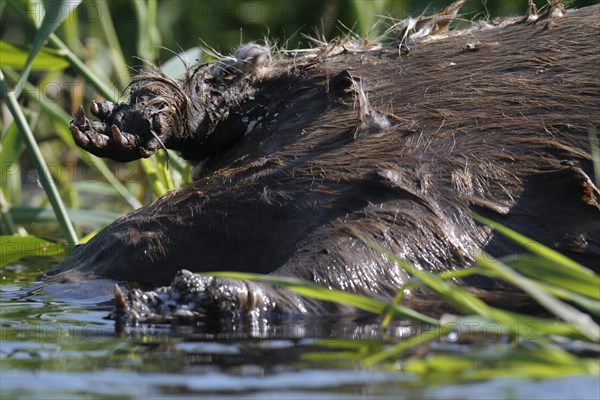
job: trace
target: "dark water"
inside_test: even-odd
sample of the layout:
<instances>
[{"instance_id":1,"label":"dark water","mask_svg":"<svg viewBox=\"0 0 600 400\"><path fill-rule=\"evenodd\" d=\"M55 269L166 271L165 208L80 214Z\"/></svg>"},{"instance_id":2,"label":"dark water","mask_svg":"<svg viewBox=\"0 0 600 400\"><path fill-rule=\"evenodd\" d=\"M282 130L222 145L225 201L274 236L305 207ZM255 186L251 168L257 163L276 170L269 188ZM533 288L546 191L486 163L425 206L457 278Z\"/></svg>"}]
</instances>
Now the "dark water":
<instances>
[{"instance_id":1,"label":"dark water","mask_svg":"<svg viewBox=\"0 0 600 400\"><path fill-rule=\"evenodd\" d=\"M111 307L100 303L110 299L112 283L83 287L39 288L34 280L40 268L13 266L1 269L0 302L1 311L0 372L1 398L69 399L74 398L158 398L343 399L363 398L440 399L597 399L600 388L598 377L577 376L551 380L503 379L472 383L453 382L446 377L443 385L434 377L420 378L402 371L400 361L393 367L362 367L357 355L339 354L349 343L367 346L382 345L381 331L375 321L358 322L349 320L309 321L288 321L274 325L262 320L242 321L212 321L194 326L147 326L116 331L114 321L105 319ZM391 331L395 337L410 334L416 327L400 324ZM469 352L463 345L444 344L444 351Z\"/></svg>"}]
</instances>

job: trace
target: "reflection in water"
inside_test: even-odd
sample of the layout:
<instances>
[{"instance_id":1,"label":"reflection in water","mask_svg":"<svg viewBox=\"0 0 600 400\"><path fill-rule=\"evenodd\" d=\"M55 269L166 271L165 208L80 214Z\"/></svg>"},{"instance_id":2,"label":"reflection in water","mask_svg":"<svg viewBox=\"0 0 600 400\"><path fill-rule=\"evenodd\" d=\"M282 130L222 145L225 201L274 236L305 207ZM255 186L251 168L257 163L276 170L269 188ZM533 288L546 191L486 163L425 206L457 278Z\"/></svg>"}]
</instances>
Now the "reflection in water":
<instances>
[{"instance_id":1,"label":"reflection in water","mask_svg":"<svg viewBox=\"0 0 600 400\"><path fill-rule=\"evenodd\" d=\"M597 377L563 378L559 381L501 380L472 384L441 381L439 376L418 377L402 370L405 358L380 366L366 368L362 363L366 355L378 352L422 331L425 327L408 322L398 322L386 331L381 330L379 318L340 318L318 319L292 318L269 319L259 318L206 318L193 324L176 321L171 325L144 325L122 328L106 318L112 309L113 282L96 281L93 285L40 286L32 273L29 280L19 280L5 269L3 275L5 284L0 285L0 355L2 396L48 399L119 395L144 398L165 398L232 397L292 399L301 398L347 399L368 397L387 398L483 399L488 398L583 398L593 396L599 389ZM510 351L511 344L501 335L482 337L478 345L461 343L463 338L444 334L444 340L421 344L407 354L427 359L430 354L468 354L479 348L492 353ZM558 390L570 386L570 391Z\"/></svg>"}]
</instances>

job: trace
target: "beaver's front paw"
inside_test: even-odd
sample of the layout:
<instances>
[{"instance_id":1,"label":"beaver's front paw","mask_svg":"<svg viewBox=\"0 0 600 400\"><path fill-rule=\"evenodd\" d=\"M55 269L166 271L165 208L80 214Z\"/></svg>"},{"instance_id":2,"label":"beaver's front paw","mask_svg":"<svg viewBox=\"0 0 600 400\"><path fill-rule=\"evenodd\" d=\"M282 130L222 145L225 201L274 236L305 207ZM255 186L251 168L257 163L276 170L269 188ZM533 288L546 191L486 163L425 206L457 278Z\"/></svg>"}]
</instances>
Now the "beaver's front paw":
<instances>
[{"instance_id":1,"label":"beaver's front paw","mask_svg":"<svg viewBox=\"0 0 600 400\"><path fill-rule=\"evenodd\" d=\"M102 102L92 102L89 111L101 121L93 121L86 118L82 105L78 108L70 124L70 129L75 142L78 146L95 155L101 157L110 158L117 161L124 162L150 157L158 148L165 147L154 128L156 116L148 113L138 108L125 104L116 105L110 102L104 101Z\"/></svg>"}]
</instances>

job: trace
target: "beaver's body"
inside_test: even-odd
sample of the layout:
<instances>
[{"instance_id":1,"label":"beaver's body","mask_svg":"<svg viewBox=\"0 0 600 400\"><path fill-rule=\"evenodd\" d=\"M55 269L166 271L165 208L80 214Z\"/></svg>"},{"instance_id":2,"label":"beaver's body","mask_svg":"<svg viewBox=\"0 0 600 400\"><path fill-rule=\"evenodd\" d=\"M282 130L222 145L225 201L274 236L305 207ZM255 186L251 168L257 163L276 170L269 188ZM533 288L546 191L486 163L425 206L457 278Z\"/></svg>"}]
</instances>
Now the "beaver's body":
<instances>
[{"instance_id":1,"label":"beaver's body","mask_svg":"<svg viewBox=\"0 0 600 400\"><path fill-rule=\"evenodd\" d=\"M97 104L94 112L104 122L92 122L77 114L72 130L79 145L97 154L127 160L149 155L163 144L195 161L206 160L203 176L188 187L175 191L113 223L61 264L59 278L67 278L73 271L153 286L169 284L177 271L247 271L297 277L333 288L389 299L408 278L405 272L356 238L358 233L420 268L438 272L468 266L481 248L496 257L521 251L472 219L471 210L493 219L598 270L600 263L600 216L588 132L600 124L600 54L598 50L599 6L573 12L548 25L519 24L452 37L415 46L409 55L399 55L397 49L370 50L359 46L330 46L317 57L270 61L261 46L244 46L234 58L195 71L180 85L148 73L133 85L130 105ZM261 284L200 277L193 283L206 302L224 309L300 311L317 312L327 306L301 300L286 291ZM474 278L465 283L497 294L496 282Z\"/></svg>"}]
</instances>

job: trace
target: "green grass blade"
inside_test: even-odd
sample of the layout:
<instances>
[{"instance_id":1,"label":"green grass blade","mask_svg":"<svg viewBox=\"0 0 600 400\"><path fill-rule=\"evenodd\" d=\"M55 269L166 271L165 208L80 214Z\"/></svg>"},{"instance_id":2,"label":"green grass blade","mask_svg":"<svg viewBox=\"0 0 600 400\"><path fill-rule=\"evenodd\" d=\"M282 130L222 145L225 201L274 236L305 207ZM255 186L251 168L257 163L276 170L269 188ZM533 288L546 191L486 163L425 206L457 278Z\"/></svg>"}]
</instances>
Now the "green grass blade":
<instances>
[{"instance_id":1,"label":"green grass blade","mask_svg":"<svg viewBox=\"0 0 600 400\"><path fill-rule=\"evenodd\" d=\"M59 244L50 242L46 240L31 236L0 236L0 267L19 260L26 257L45 257L63 254L64 248Z\"/></svg>"},{"instance_id":2,"label":"green grass blade","mask_svg":"<svg viewBox=\"0 0 600 400\"><path fill-rule=\"evenodd\" d=\"M591 277L595 275L593 272L576 262L556 251L548 247L536 242L535 246L531 246L533 241L525 236L490 219L472 213L473 218L483 224L491 226L499 233L521 246L525 249L557 264L564 268L568 268Z\"/></svg>"},{"instance_id":3,"label":"green grass blade","mask_svg":"<svg viewBox=\"0 0 600 400\"><path fill-rule=\"evenodd\" d=\"M353 0L349 3L353 6L355 15L360 16L357 20L358 35L366 35L380 17L378 17L384 14L389 6L390 0L373 0L369 1L359 0Z\"/></svg>"},{"instance_id":4,"label":"green grass blade","mask_svg":"<svg viewBox=\"0 0 600 400\"><path fill-rule=\"evenodd\" d=\"M438 328L428 331L405 340L389 348L377 353L371 355L363 359L362 364L368 367L390 358L398 358L405 351L414 347L422 345L428 342L436 340L440 338L443 330Z\"/></svg>"},{"instance_id":5,"label":"green grass blade","mask_svg":"<svg viewBox=\"0 0 600 400\"><path fill-rule=\"evenodd\" d=\"M600 188L600 144L597 130L593 127L589 132L589 137L592 156L596 187Z\"/></svg>"},{"instance_id":6,"label":"green grass blade","mask_svg":"<svg viewBox=\"0 0 600 400\"><path fill-rule=\"evenodd\" d=\"M67 209L67 212L72 220L78 223L92 226L100 228L108 225L117 219L121 217L121 214L104 211L100 211L80 209ZM15 222L19 224L34 223L53 222L55 219L52 209L40 207L16 206L10 206L9 212Z\"/></svg>"},{"instance_id":7,"label":"green grass blade","mask_svg":"<svg viewBox=\"0 0 600 400\"><path fill-rule=\"evenodd\" d=\"M547 284L543 282L537 282L538 286L542 289L555 296L566 301L571 302L580 306L586 310L590 313L600 317L600 302L593 299L565 289Z\"/></svg>"},{"instance_id":8,"label":"green grass blade","mask_svg":"<svg viewBox=\"0 0 600 400\"><path fill-rule=\"evenodd\" d=\"M157 169L156 163L152 160L142 158L139 161L147 177L151 187L153 194L157 197L161 196L167 192L167 188L161 179L161 175L158 168Z\"/></svg>"},{"instance_id":9,"label":"green grass blade","mask_svg":"<svg viewBox=\"0 0 600 400\"><path fill-rule=\"evenodd\" d=\"M3 190L0 190L0 231L5 234L13 235L18 233L21 234L26 235L26 232L21 228L17 227L12 218L9 211L8 203L4 194ZM21 231L20 233L19 228Z\"/></svg>"},{"instance_id":10,"label":"green grass blade","mask_svg":"<svg viewBox=\"0 0 600 400\"><path fill-rule=\"evenodd\" d=\"M0 40L0 54L3 54L0 58L0 68L12 68L19 69L23 68L30 53L31 47L29 46L17 45ZM67 68L70 64L64 59L64 55L59 51L48 48L42 48L31 64L31 70L35 71L40 70L61 70Z\"/></svg>"},{"instance_id":11,"label":"green grass blade","mask_svg":"<svg viewBox=\"0 0 600 400\"><path fill-rule=\"evenodd\" d=\"M384 343L381 341L376 341L357 339L347 339L332 338L328 339L319 339L315 344L320 348L326 349L328 351L314 351L301 354L300 361L308 361L313 363L327 362L329 366L333 363L341 363L346 366L349 361L361 362L366 356L380 351Z\"/></svg>"},{"instance_id":12,"label":"green grass blade","mask_svg":"<svg viewBox=\"0 0 600 400\"><path fill-rule=\"evenodd\" d=\"M72 183L72 187L78 191L108 196L119 197L119 193L112 184L97 181L91 182L84 180Z\"/></svg>"},{"instance_id":13,"label":"green grass blade","mask_svg":"<svg viewBox=\"0 0 600 400\"><path fill-rule=\"evenodd\" d=\"M169 167L167 163L167 154L163 153L162 156L155 156L156 163L161 180L165 187L166 191L170 191L176 188L172 177L175 172L169 173Z\"/></svg>"},{"instance_id":14,"label":"green grass blade","mask_svg":"<svg viewBox=\"0 0 600 400\"><path fill-rule=\"evenodd\" d=\"M68 61L72 68L85 77L87 81L93 85L104 98L113 102L117 102L119 96L117 91L109 87L92 72L58 37L53 32L68 15L68 11L73 11L82 0L51 0L46 7L52 10L52 15L46 15L39 30L34 41L34 47L39 35L40 37L40 47L47 39L53 45L59 49L61 53ZM32 16L35 15L34 8L38 9L41 5L34 7L28 1L29 10L25 12L24 17L35 20ZM18 82L17 89L21 89L27 80L28 73L23 72ZM46 28L54 27L45 39L41 40L46 31L42 31L42 27L47 19L48 21ZM53 17L57 13L62 20ZM17 92L15 97L19 96L21 92ZM61 7L67 9L61 11ZM57 3L62 4L57 7Z\"/></svg>"},{"instance_id":15,"label":"green grass blade","mask_svg":"<svg viewBox=\"0 0 600 400\"><path fill-rule=\"evenodd\" d=\"M161 41L160 37L160 33L156 25L157 9L157 0L134 0L134 10L136 14L138 25L138 33L137 52L138 56L145 60L152 62L156 59Z\"/></svg>"},{"instance_id":16,"label":"green grass blade","mask_svg":"<svg viewBox=\"0 0 600 400\"><path fill-rule=\"evenodd\" d=\"M533 348L528 348L498 345L493 348L487 346L485 350L475 351L458 355L446 354L434 354L424 359L412 358L405 362L405 370L422 376L427 375L438 377L438 383L450 382L455 384L457 380L462 381L471 381L510 377L524 379L548 379L573 375L597 375L599 371L599 365L598 360L578 358L559 348L552 346L540 346Z\"/></svg>"},{"instance_id":17,"label":"green grass blade","mask_svg":"<svg viewBox=\"0 0 600 400\"><path fill-rule=\"evenodd\" d=\"M58 27L62 22L77 6L82 0L48 0L46 3L46 13L33 41L32 47L15 88L14 97L18 98L23 87L28 78L34 60L50 36Z\"/></svg>"},{"instance_id":18,"label":"green grass blade","mask_svg":"<svg viewBox=\"0 0 600 400\"><path fill-rule=\"evenodd\" d=\"M233 279L266 282L272 284L281 286L301 295L314 299L334 302L340 304L351 306L358 309L376 314L382 314L389 310L399 317L405 318L433 325L439 324L436 319L424 315L404 306L394 305L375 299L360 295L338 290L334 290L309 282L298 279L278 276L233 272L213 272L204 274L204 275L225 277Z\"/></svg>"},{"instance_id":19,"label":"green grass blade","mask_svg":"<svg viewBox=\"0 0 600 400\"><path fill-rule=\"evenodd\" d=\"M372 249L383 255L397 264L399 268L406 270L409 274L418 279L429 288L441 295L445 299L464 312L482 315L487 315L491 312L491 308L481 300L454 284L441 278L435 274L421 270L408 263L386 250L356 233L355 236Z\"/></svg>"},{"instance_id":20,"label":"green grass blade","mask_svg":"<svg viewBox=\"0 0 600 400\"><path fill-rule=\"evenodd\" d=\"M90 20L88 12L90 9L86 7L83 13L74 12L66 19L62 23L55 33L58 34L65 39L66 43L72 51L78 54L83 54L87 51L81 40L81 33L84 29L89 28L93 29L94 24L93 20Z\"/></svg>"},{"instance_id":21,"label":"green grass blade","mask_svg":"<svg viewBox=\"0 0 600 400\"><path fill-rule=\"evenodd\" d=\"M84 77L105 99L117 104L119 100L119 93L117 89L108 86L89 68L68 48L60 38L54 34L52 34L49 39L52 44L63 52L64 52L65 57L69 62L72 68Z\"/></svg>"},{"instance_id":22,"label":"green grass blade","mask_svg":"<svg viewBox=\"0 0 600 400\"><path fill-rule=\"evenodd\" d=\"M5 234L15 234L19 233L26 234L22 228L17 227L9 213L9 205L20 200L21 196L21 175L20 166L18 160L24 148L22 138L14 121L13 120L6 130L0 142L0 158L3 162L0 166L0 228L3 229Z\"/></svg>"},{"instance_id":23,"label":"green grass blade","mask_svg":"<svg viewBox=\"0 0 600 400\"><path fill-rule=\"evenodd\" d=\"M0 180L0 189L5 196L0 203L2 207L3 219L6 215L8 205L19 203L22 198L22 178L23 180L21 165L19 161L22 154L25 149L23 139L14 120L12 122L5 133L0 143L0 158L3 162L1 167ZM33 130L37 124L39 113L30 111L27 117L27 122L31 129ZM18 233L27 235L22 228L13 226L10 231L13 234Z\"/></svg>"},{"instance_id":24,"label":"green grass blade","mask_svg":"<svg viewBox=\"0 0 600 400\"><path fill-rule=\"evenodd\" d=\"M438 275L442 280L459 279L467 277L476 274L480 274L482 270L479 268L471 267L459 270L445 271L438 274ZM418 279L410 281L401 287L394 298L392 304L400 304L404 298L404 294L406 290L412 290L421 286L421 281L420 283ZM386 314L381 324L382 328L386 329L392 321L392 315Z\"/></svg>"},{"instance_id":25,"label":"green grass blade","mask_svg":"<svg viewBox=\"0 0 600 400\"><path fill-rule=\"evenodd\" d=\"M563 302L542 289L533 281L517 273L499 261L494 259L488 255L476 256L476 263L481 266L491 270L503 279L526 292L548 310L565 321L572 324L590 339L596 341L600 340L600 327L592 320L590 316Z\"/></svg>"},{"instance_id":26,"label":"green grass blade","mask_svg":"<svg viewBox=\"0 0 600 400\"><path fill-rule=\"evenodd\" d=\"M581 333L579 329L571 324L536 318L502 310L492 307L488 305L465 289L451 282L444 280L435 274L426 271L422 271L387 251L376 244L363 238L355 231L355 236L361 240L368 246L393 261L400 267L419 280L430 289L436 292L450 304L457 309L467 314L474 314L483 316L490 319L519 334L519 327L533 323L543 332L571 337L587 337L587 335Z\"/></svg>"},{"instance_id":27,"label":"green grass blade","mask_svg":"<svg viewBox=\"0 0 600 400\"><path fill-rule=\"evenodd\" d=\"M17 172L18 168L17 162L23 150L23 142L18 129L14 121L13 121L6 131L0 142L0 157L2 160L0 171L0 182L3 188L9 174L13 174Z\"/></svg>"},{"instance_id":28,"label":"green grass blade","mask_svg":"<svg viewBox=\"0 0 600 400\"><path fill-rule=\"evenodd\" d=\"M98 8L99 17L111 56L117 77L121 88L124 88L129 82L131 77L119 42L106 0L96 0L96 4Z\"/></svg>"},{"instance_id":29,"label":"green grass blade","mask_svg":"<svg viewBox=\"0 0 600 400\"><path fill-rule=\"evenodd\" d=\"M581 295L589 297L596 300L600 300L600 276L596 275L590 276L587 272L583 273L579 271L567 268L546 259L533 255L520 257L519 255L515 261L508 259L505 263L509 267L538 281L545 282Z\"/></svg>"},{"instance_id":30,"label":"green grass blade","mask_svg":"<svg viewBox=\"0 0 600 400\"><path fill-rule=\"evenodd\" d=\"M3 73L0 71L0 90L14 119L16 124L23 136L26 146L39 174L41 183L48 197L57 218L60 228L68 243L73 246L78 242L77 236L70 220L68 216L64 205L48 169L45 166L44 160L39 148L13 92L9 93Z\"/></svg>"},{"instance_id":31,"label":"green grass blade","mask_svg":"<svg viewBox=\"0 0 600 400\"><path fill-rule=\"evenodd\" d=\"M504 325L518 336L521 336L530 341L542 335L556 335L573 338L582 339L587 339L586 335L582 334L580 330L572 324L558 321L554 319L544 318L521 314L514 312L495 310L503 313L509 318L510 323Z\"/></svg>"}]
</instances>

